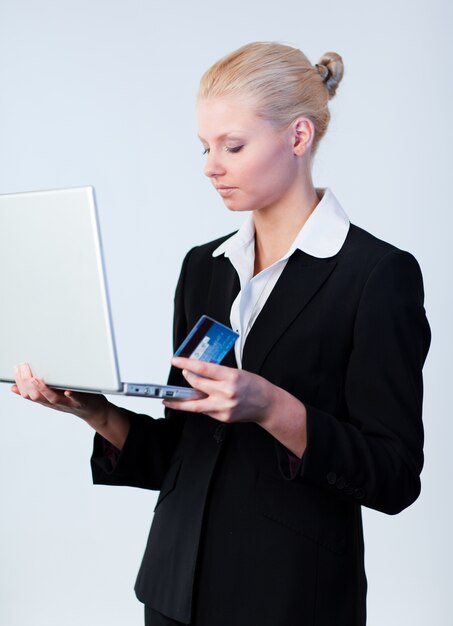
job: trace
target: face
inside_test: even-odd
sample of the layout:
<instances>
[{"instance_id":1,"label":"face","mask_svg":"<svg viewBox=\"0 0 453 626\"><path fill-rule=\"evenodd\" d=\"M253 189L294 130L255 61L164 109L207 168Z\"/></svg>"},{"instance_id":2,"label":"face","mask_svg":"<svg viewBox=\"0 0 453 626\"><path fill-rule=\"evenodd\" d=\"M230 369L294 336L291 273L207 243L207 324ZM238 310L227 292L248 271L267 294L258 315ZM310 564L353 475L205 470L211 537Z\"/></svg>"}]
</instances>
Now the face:
<instances>
[{"instance_id":1,"label":"face","mask_svg":"<svg viewBox=\"0 0 453 626\"><path fill-rule=\"evenodd\" d=\"M198 107L199 136L205 150L206 160L204 172L209 178L229 209L234 211L267 210L288 202L295 191L299 181L300 160L294 152L293 138L294 134L293 129L278 130L268 121L258 117L250 107L231 96L199 100Z\"/></svg>"}]
</instances>

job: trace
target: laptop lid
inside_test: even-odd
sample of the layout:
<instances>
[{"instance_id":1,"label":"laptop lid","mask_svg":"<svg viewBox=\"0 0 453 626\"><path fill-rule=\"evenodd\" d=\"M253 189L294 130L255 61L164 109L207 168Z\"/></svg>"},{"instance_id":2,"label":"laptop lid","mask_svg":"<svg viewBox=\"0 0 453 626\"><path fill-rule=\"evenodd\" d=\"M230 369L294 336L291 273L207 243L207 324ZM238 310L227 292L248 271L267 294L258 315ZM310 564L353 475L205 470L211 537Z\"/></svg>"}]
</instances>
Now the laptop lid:
<instances>
[{"instance_id":1,"label":"laptop lid","mask_svg":"<svg viewBox=\"0 0 453 626\"><path fill-rule=\"evenodd\" d=\"M7 382L14 380L14 365L25 361L30 363L33 372L50 386L91 391L117 392L122 389L117 362L103 262L94 192L92 187L76 188L0 195L0 380Z\"/></svg>"}]
</instances>

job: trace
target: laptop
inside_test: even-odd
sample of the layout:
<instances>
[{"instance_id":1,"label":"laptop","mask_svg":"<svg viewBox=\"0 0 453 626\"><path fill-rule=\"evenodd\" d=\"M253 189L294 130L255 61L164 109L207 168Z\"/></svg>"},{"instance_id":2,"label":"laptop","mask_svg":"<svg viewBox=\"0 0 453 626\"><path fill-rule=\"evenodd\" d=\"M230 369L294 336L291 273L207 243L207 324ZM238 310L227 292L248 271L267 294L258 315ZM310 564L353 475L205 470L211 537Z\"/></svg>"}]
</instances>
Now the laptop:
<instances>
[{"instance_id":1,"label":"laptop","mask_svg":"<svg viewBox=\"0 0 453 626\"><path fill-rule=\"evenodd\" d=\"M14 382L14 366L22 362L28 362L34 374L51 387L86 392L180 399L198 398L202 395L192 388L150 383L123 383L120 378L105 273L94 191L92 186L74 188L0 195L0 382Z\"/></svg>"}]
</instances>

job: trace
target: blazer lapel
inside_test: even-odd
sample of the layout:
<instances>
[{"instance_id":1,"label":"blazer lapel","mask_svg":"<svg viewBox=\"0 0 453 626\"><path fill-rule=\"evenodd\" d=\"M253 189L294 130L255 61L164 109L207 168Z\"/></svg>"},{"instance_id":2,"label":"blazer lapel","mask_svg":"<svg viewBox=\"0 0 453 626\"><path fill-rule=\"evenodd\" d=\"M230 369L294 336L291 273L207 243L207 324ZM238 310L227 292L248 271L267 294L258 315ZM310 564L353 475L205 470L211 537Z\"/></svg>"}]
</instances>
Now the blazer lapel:
<instances>
[{"instance_id":1,"label":"blazer lapel","mask_svg":"<svg viewBox=\"0 0 453 626\"><path fill-rule=\"evenodd\" d=\"M243 369L258 373L268 353L288 327L310 301L328 278L336 265L336 261L313 258L298 249L289 259L287 264L264 306L253 325L245 342L243 353Z\"/></svg>"},{"instance_id":2,"label":"blazer lapel","mask_svg":"<svg viewBox=\"0 0 453 626\"><path fill-rule=\"evenodd\" d=\"M237 273L229 260L222 255L213 259L213 269L207 304L207 315L229 327L231 326L230 321L230 312L232 304L238 293L240 288L239 279ZM224 366L237 367L233 348L226 356L222 362Z\"/></svg>"}]
</instances>

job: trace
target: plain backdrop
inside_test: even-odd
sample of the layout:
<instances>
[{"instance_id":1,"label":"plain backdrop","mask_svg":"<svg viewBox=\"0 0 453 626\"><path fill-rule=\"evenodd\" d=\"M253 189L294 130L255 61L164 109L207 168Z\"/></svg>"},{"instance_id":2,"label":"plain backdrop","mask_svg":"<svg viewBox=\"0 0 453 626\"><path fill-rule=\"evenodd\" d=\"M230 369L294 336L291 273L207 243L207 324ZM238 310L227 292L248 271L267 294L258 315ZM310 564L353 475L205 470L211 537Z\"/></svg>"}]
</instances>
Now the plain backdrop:
<instances>
[{"instance_id":1,"label":"plain backdrop","mask_svg":"<svg viewBox=\"0 0 453 626\"><path fill-rule=\"evenodd\" d=\"M415 504L395 518L365 510L366 564L369 581L369 626L446 626L452 623L452 418L451 414L452 302L452 210L449 198L452 135L451 110L452 4L447 0L383 0L376 2L325 0L321 2L249 0L209 1L101 0L0 0L0 193L91 184L96 187L122 379L164 382L170 359L173 293L183 256L189 248L237 229L241 218L228 212L202 174L202 148L196 136L194 105L199 76L212 62L246 42L273 39L300 47L314 63L325 51L338 51L344 58L346 76L331 104L332 122L315 161L315 185L331 187L354 223L413 253L422 265L426 290L426 306L434 338L425 369L426 462L422 495ZM156 494L136 489L92 486L89 465L93 432L72 416L52 412L13 396L6 385L0 385L0 626L132 626L142 624L142 607L134 598L133 585L150 524ZM161 417L161 404L147 399L123 399L124 406ZM29 279L47 289L46 276L35 275L31 266Z\"/></svg>"}]
</instances>

